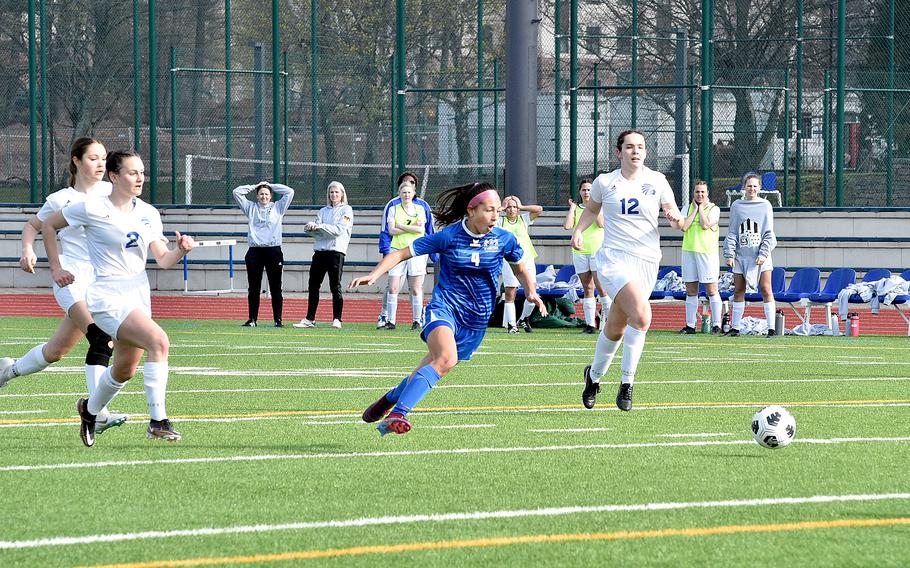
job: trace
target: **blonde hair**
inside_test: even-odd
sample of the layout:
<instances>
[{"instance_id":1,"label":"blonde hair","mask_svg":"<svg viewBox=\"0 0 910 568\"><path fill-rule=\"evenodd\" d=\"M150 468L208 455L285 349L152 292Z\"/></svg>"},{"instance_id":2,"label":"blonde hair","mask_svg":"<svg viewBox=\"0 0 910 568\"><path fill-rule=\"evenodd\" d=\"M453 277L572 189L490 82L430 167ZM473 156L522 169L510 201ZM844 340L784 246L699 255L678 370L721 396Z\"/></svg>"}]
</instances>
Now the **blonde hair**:
<instances>
[{"instance_id":1,"label":"blonde hair","mask_svg":"<svg viewBox=\"0 0 910 568\"><path fill-rule=\"evenodd\" d=\"M329 194L333 187L337 187L341 192L342 196L341 200L339 204L344 205L348 204L347 198L346 191L342 183L336 181L332 181L328 184L326 192L327 204L332 207L332 203Z\"/></svg>"}]
</instances>

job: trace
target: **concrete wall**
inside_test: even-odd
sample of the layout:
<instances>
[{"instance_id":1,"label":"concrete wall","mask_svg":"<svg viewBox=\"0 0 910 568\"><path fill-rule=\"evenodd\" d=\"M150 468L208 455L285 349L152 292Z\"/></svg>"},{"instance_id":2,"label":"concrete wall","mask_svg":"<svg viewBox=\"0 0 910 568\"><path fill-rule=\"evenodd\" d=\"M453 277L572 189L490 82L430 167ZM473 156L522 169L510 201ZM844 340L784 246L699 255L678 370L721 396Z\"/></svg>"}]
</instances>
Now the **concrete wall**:
<instances>
[{"instance_id":1,"label":"concrete wall","mask_svg":"<svg viewBox=\"0 0 910 568\"><path fill-rule=\"evenodd\" d=\"M910 211L776 211L775 227L780 243L773 255L775 265L793 269L806 266L833 268L845 266L861 269L879 267L903 270L910 267ZM246 221L239 209L214 208L210 209L165 209L161 211L166 233L172 236L174 230L193 235L199 241L235 239L239 242L234 248L235 288L246 289L246 279L243 260L246 249ZM45 262L40 262L36 275L21 272L17 261L21 253L20 232L25 219L36 210L28 207L2 207L0 211L0 288L50 288L50 279ZM286 215L284 225L285 235L283 248L287 264L284 275L284 290L291 292L306 291L309 270L305 264L312 258L312 239L303 234L303 225L314 218L316 210L294 209ZM379 259L376 243L381 210L356 210L354 234L346 259L345 280L365 274ZM544 212L532 229L540 263L563 265L571 263L571 251L568 244L569 232L562 229L565 210ZM188 288L192 290L227 288L229 284L227 264L190 264ZM178 266L165 272L150 264L149 271L152 288L162 290L183 290L183 270ZM663 238L663 265L680 264L681 235L664 224L660 227ZM190 253L190 260L228 260L228 247L202 247ZM721 235L725 234L728 216L725 211L721 217ZM429 291L433 283L432 269L424 289ZM40 259L45 254L39 238L37 253ZM327 292L327 278L322 289Z\"/></svg>"}]
</instances>

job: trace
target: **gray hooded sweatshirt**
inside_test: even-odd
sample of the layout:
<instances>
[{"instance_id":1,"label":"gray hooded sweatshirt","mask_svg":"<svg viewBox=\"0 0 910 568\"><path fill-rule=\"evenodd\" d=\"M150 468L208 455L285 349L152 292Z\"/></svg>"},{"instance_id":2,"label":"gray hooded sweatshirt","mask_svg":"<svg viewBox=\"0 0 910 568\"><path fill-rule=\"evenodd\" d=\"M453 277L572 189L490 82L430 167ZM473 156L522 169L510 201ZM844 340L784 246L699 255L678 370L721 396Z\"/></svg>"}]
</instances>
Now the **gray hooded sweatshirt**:
<instances>
[{"instance_id":1,"label":"gray hooded sweatshirt","mask_svg":"<svg viewBox=\"0 0 910 568\"><path fill-rule=\"evenodd\" d=\"M772 205L765 199L757 197L751 200L739 199L731 205L728 231L724 244L724 258L734 258L743 268L743 275L749 283L757 282L758 271L759 267L754 262L760 256L770 260L771 251L776 247L777 242L774 230Z\"/></svg>"}]
</instances>

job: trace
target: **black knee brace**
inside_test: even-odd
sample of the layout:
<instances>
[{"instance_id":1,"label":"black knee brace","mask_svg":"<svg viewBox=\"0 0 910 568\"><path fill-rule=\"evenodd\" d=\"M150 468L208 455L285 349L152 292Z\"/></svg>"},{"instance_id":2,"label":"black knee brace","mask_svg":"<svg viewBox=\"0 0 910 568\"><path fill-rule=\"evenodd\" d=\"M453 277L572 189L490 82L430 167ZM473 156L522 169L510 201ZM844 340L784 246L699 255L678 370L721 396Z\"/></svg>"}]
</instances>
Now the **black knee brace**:
<instances>
[{"instance_id":1,"label":"black knee brace","mask_svg":"<svg viewBox=\"0 0 910 568\"><path fill-rule=\"evenodd\" d=\"M100 329L96 324L92 323L87 327L86 336L89 342L89 348L86 354L85 365L92 365L109 366L110 360L113 353L112 344L112 338Z\"/></svg>"}]
</instances>

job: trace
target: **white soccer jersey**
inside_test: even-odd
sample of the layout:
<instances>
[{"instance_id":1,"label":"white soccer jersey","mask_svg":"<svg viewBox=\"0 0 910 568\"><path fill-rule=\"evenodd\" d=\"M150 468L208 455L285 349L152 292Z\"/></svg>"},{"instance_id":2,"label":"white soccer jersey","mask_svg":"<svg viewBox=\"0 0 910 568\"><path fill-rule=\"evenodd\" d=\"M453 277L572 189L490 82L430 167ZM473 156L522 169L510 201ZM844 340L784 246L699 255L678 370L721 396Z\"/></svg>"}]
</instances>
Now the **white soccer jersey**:
<instances>
[{"instance_id":1,"label":"white soccer jersey","mask_svg":"<svg viewBox=\"0 0 910 568\"><path fill-rule=\"evenodd\" d=\"M590 198L602 204L603 215L605 220L603 248L621 250L627 253L652 261L659 262L661 255L658 230L658 220L664 203L676 203L672 191L663 174L644 167L638 179L634 181L626 180L619 169L598 176L593 183Z\"/></svg>"},{"instance_id":2,"label":"white soccer jersey","mask_svg":"<svg viewBox=\"0 0 910 568\"><path fill-rule=\"evenodd\" d=\"M87 194L70 187L65 188L48 195L44 204L36 214L38 219L43 221L51 215L69 205L83 202L89 199L109 196L113 188L109 182L98 182L93 192ZM90 262L84 227L68 226L58 232L58 238L61 244L61 254L72 260L82 262Z\"/></svg>"},{"instance_id":3,"label":"white soccer jersey","mask_svg":"<svg viewBox=\"0 0 910 568\"><path fill-rule=\"evenodd\" d=\"M155 240L168 241L163 235L163 229L159 212L152 206L137 198L133 198L133 207L130 212L124 213L115 208L108 198L90 200L63 208L63 214L69 225L84 227L88 243L88 251L98 279L112 278L117 279L130 278L144 272L148 255L149 245Z\"/></svg>"}]
</instances>

